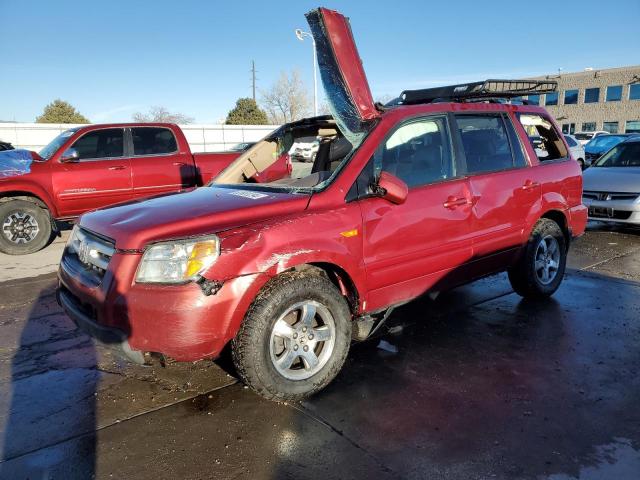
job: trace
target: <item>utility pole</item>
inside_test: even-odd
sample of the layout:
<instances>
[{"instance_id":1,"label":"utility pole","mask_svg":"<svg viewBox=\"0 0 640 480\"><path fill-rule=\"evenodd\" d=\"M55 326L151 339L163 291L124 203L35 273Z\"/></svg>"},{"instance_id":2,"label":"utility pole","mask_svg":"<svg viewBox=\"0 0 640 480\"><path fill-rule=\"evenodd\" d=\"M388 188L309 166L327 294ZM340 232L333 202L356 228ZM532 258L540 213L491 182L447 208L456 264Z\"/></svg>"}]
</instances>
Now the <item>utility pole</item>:
<instances>
[{"instance_id":1,"label":"utility pole","mask_svg":"<svg viewBox=\"0 0 640 480\"><path fill-rule=\"evenodd\" d=\"M252 92L253 100L256 101L256 75L255 62L256 61L252 60L252 67L251 71L252 75Z\"/></svg>"}]
</instances>

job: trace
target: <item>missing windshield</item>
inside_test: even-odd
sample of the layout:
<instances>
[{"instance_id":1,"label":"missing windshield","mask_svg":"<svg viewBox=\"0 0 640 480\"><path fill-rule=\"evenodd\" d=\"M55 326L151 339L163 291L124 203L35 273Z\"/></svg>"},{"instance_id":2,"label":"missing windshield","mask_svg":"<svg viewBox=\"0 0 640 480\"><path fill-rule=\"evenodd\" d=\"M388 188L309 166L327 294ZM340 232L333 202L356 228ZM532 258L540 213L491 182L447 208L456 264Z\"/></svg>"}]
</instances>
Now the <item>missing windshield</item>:
<instances>
[{"instance_id":1,"label":"missing windshield","mask_svg":"<svg viewBox=\"0 0 640 480\"><path fill-rule=\"evenodd\" d=\"M209 184L248 184L278 189L296 190L321 189L331 181L356 148L341 132L336 123L329 115L299 121L284 125L242 154L216 178Z\"/></svg>"}]
</instances>

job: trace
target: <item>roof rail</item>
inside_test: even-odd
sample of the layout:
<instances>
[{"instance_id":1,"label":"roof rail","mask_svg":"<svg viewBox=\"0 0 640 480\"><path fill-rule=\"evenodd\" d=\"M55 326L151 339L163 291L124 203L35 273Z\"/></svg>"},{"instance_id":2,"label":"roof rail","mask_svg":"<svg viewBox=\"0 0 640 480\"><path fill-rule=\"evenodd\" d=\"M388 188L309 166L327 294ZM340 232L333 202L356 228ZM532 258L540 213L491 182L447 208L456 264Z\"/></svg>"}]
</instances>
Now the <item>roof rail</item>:
<instances>
[{"instance_id":1,"label":"roof rail","mask_svg":"<svg viewBox=\"0 0 640 480\"><path fill-rule=\"evenodd\" d=\"M458 102L468 100L508 98L519 97L525 95L535 95L543 93L557 92L557 82L552 80L511 80L489 79L488 80L456 85L447 86L416 90L404 90L398 99L398 104L405 105L439 102Z\"/></svg>"}]
</instances>

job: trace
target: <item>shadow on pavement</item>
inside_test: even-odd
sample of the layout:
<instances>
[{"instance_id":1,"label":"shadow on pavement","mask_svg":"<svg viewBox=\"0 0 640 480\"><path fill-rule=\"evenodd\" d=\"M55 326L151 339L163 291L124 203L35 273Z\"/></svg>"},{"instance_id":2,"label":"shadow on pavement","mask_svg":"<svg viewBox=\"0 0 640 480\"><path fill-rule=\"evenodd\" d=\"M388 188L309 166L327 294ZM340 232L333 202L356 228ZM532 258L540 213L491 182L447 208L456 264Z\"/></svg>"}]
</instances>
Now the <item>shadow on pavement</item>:
<instances>
[{"instance_id":1,"label":"shadow on pavement","mask_svg":"<svg viewBox=\"0 0 640 480\"><path fill-rule=\"evenodd\" d=\"M0 469L0 479L35 479L39 478L82 479L93 478L96 464L96 397L102 373L97 367L98 359L93 341L87 336L80 333L71 320L62 315L56 302L54 283L40 291L19 337L19 343L11 364L11 398L6 410ZM70 439L76 439L72 447L68 444ZM126 305L123 309L126 319Z\"/></svg>"}]
</instances>

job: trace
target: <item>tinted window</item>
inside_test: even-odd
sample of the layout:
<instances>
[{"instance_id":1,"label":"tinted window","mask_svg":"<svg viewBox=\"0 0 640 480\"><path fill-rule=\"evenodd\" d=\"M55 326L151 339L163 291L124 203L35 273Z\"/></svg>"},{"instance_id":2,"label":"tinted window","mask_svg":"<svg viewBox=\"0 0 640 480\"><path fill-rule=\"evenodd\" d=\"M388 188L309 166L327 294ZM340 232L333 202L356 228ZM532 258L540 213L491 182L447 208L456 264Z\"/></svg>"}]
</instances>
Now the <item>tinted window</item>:
<instances>
[{"instance_id":1,"label":"tinted window","mask_svg":"<svg viewBox=\"0 0 640 480\"><path fill-rule=\"evenodd\" d=\"M618 85L620 86L609 86L607 87L606 96L606 100L607 102L612 101L620 101L622 97L622 86Z\"/></svg>"},{"instance_id":2,"label":"tinted window","mask_svg":"<svg viewBox=\"0 0 640 480\"><path fill-rule=\"evenodd\" d=\"M585 98L584 102L587 103L596 103L600 100L599 99L600 88L587 88L589 89L585 89Z\"/></svg>"},{"instance_id":3,"label":"tinted window","mask_svg":"<svg viewBox=\"0 0 640 480\"><path fill-rule=\"evenodd\" d=\"M573 140L573 138L569 136L565 136L565 139L570 147L575 147L577 144L577 142Z\"/></svg>"},{"instance_id":4,"label":"tinted window","mask_svg":"<svg viewBox=\"0 0 640 480\"><path fill-rule=\"evenodd\" d=\"M625 133L640 133L640 120L635 120L637 121L628 121L626 122Z\"/></svg>"},{"instance_id":5,"label":"tinted window","mask_svg":"<svg viewBox=\"0 0 640 480\"><path fill-rule=\"evenodd\" d=\"M564 99L564 103L567 104L577 104L578 102L578 91L579 90L576 89L572 90L566 90L565 92Z\"/></svg>"},{"instance_id":6,"label":"tinted window","mask_svg":"<svg viewBox=\"0 0 640 480\"><path fill-rule=\"evenodd\" d=\"M150 127L137 127L131 129L132 133L133 146L134 150L134 155L155 155L172 153L177 151L177 143L172 131L166 128Z\"/></svg>"},{"instance_id":7,"label":"tinted window","mask_svg":"<svg viewBox=\"0 0 640 480\"><path fill-rule=\"evenodd\" d=\"M454 176L449 137L445 118L430 118L416 121L400 126L378 149L374 155L374 161L375 175L377 176L382 169L400 178L410 187L414 187L431 183Z\"/></svg>"},{"instance_id":8,"label":"tinted window","mask_svg":"<svg viewBox=\"0 0 640 480\"><path fill-rule=\"evenodd\" d=\"M500 116L470 115L456 116L457 127L460 133L464 149L468 173L476 173L503 170L514 166L509 139L506 132L503 120Z\"/></svg>"},{"instance_id":9,"label":"tinted window","mask_svg":"<svg viewBox=\"0 0 640 480\"><path fill-rule=\"evenodd\" d=\"M538 141L531 143L539 160L544 161L566 158L568 154L565 144L561 139L551 122L538 114L518 114L517 116L530 138L534 138Z\"/></svg>"},{"instance_id":10,"label":"tinted window","mask_svg":"<svg viewBox=\"0 0 640 480\"><path fill-rule=\"evenodd\" d=\"M638 84L634 84L630 85L629 90L629 99L632 100L640 100L640 83Z\"/></svg>"},{"instance_id":11,"label":"tinted window","mask_svg":"<svg viewBox=\"0 0 640 480\"><path fill-rule=\"evenodd\" d=\"M123 129L115 128L93 131L88 133L77 140L71 147L77 150L80 159L94 159L123 157Z\"/></svg>"},{"instance_id":12,"label":"tinted window","mask_svg":"<svg viewBox=\"0 0 640 480\"><path fill-rule=\"evenodd\" d=\"M547 93L545 99L545 105L557 105L558 103L558 93Z\"/></svg>"},{"instance_id":13,"label":"tinted window","mask_svg":"<svg viewBox=\"0 0 640 480\"><path fill-rule=\"evenodd\" d=\"M603 130L613 134L618 133L618 122L604 122L603 125Z\"/></svg>"}]
</instances>

